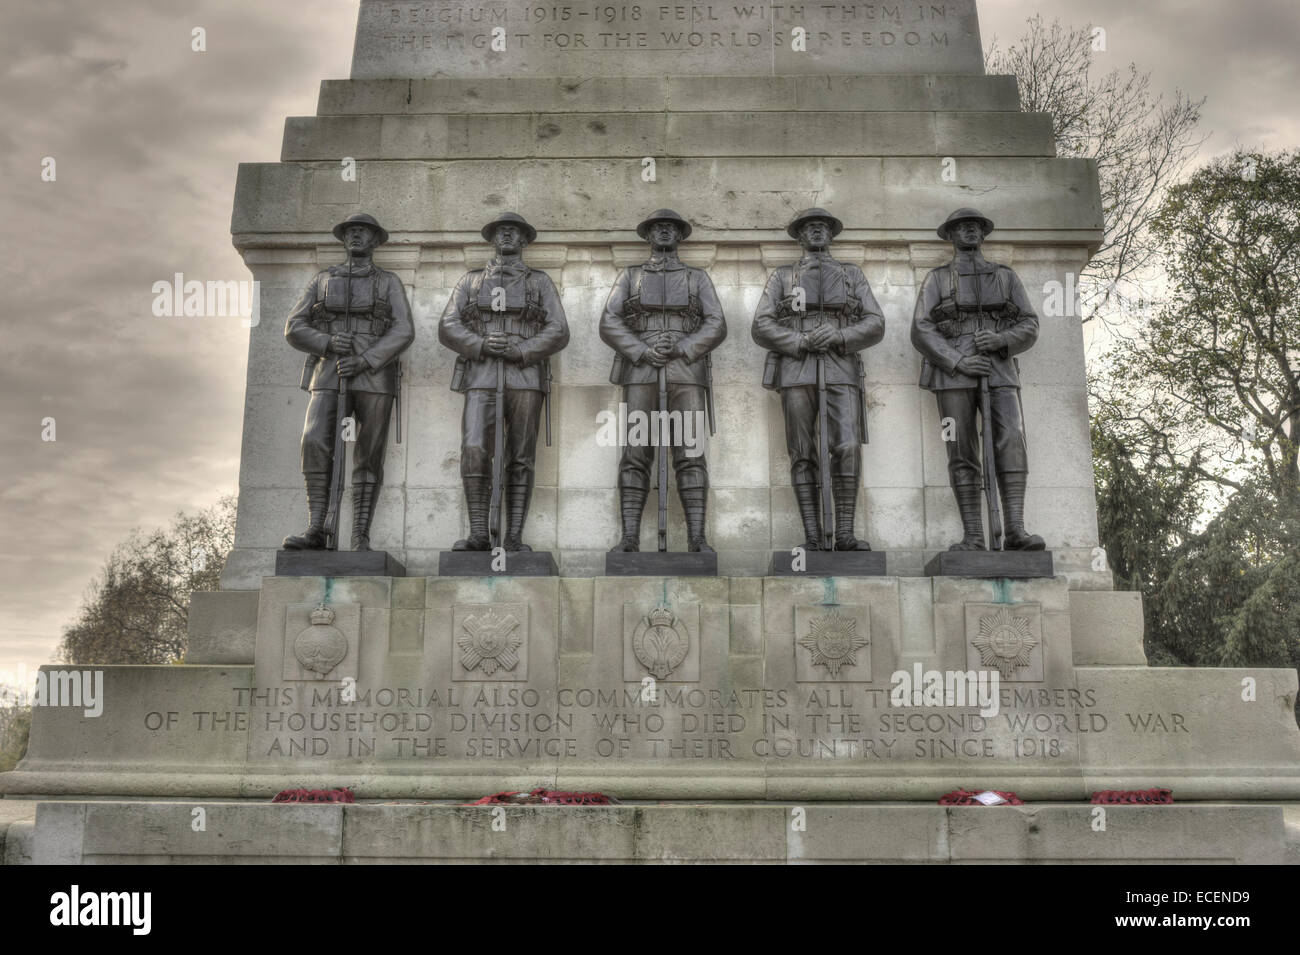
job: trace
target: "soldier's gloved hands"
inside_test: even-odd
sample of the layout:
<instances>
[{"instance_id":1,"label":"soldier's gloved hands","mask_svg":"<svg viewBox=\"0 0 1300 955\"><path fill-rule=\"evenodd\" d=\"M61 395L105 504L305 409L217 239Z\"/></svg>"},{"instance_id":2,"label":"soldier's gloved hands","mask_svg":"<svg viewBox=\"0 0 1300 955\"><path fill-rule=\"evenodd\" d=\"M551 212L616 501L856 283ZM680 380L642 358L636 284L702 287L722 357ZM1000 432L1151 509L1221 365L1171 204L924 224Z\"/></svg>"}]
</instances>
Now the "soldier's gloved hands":
<instances>
[{"instance_id":1,"label":"soldier's gloved hands","mask_svg":"<svg viewBox=\"0 0 1300 955\"><path fill-rule=\"evenodd\" d=\"M992 367L991 360L982 355L964 357L957 363L956 370L961 373L973 377L986 377L991 373Z\"/></svg>"},{"instance_id":2,"label":"soldier's gloved hands","mask_svg":"<svg viewBox=\"0 0 1300 955\"><path fill-rule=\"evenodd\" d=\"M980 330L975 333L975 344L978 350L984 353L993 353L1002 351L1006 346L1005 336L1000 333L984 330Z\"/></svg>"},{"instance_id":3,"label":"soldier's gloved hands","mask_svg":"<svg viewBox=\"0 0 1300 955\"><path fill-rule=\"evenodd\" d=\"M522 363L523 359L522 353L516 345L508 344L500 351L500 357L506 361L513 363Z\"/></svg>"},{"instance_id":4,"label":"soldier's gloved hands","mask_svg":"<svg viewBox=\"0 0 1300 955\"><path fill-rule=\"evenodd\" d=\"M507 335L502 332L492 332L484 339L484 350L494 357L504 357L506 348L509 347L509 341Z\"/></svg>"},{"instance_id":5,"label":"soldier's gloved hands","mask_svg":"<svg viewBox=\"0 0 1300 955\"><path fill-rule=\"evenodd\" d=\"M349 378L354 377L360 373L367 367L363 359L358 356L348 356L338 360L336 365L339 376L345 378Z\"/></svg>"},{"instance_id":6,"label":"soldier's gloved hands","mask_svg":"<svg viewBox=\"0 0 1300 955\"><path fill-rule=\"evenodd\" d=\"M684 357L683 353L678 342L670 336L665 335L659 341L656 346L656 350L664 354L669 361Z\"/></svg>"},{"instance_id":7,"label":"soldier's gloved hands","mask_svg":"<svg viewBox=\"0 0 1300 955\"><path fill-rule=\"evenodd\" d=\"M807 335L812 350L819 352L824 352L830 347L834 340L837 331L828 324L818 324Z\"/></svg>"},{"instance_id":8,"label":"soldier's gloved hands","mask_svg":"<svg viewBox=\"0 0 1300 955\"><path fill-rule=\"evenodd\" d=\"M662 367L668 364L670 360L669 355L657 345L645 351L644 360L652 366L656 368Z\"/></svg>"},{"instance_id":9,"label":"soldier's gloved hands","mask_svg":"<svg viewBox=\"0 0 1300 955\"><path fill-rule=\"evenodd\" d=\"M339 355L348 355L352 354L354 341L354 333L346 332L332 334L329 345L329 349L332 354Z\"/></svg>"}]
</instances>

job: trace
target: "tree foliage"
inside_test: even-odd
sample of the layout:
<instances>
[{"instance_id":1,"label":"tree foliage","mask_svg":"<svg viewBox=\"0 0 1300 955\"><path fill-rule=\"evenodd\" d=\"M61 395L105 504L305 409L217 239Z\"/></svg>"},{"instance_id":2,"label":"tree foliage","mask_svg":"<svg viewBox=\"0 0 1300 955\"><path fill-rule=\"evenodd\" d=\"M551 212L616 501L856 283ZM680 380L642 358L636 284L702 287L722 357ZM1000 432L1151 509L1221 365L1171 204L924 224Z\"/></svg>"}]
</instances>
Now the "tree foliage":
<instances>
[{"instance_id":1,"label":"tree foliage","mask_svg":"<svg viewBox=\"0 0 1300 955\"><path fill-rule=\"evenodd\" d=\"M60 662L79 664L157 664L182 660L186 647L188 611L191 591L217 590L221 567L233 544L235 497L225 497L211 508L193 515L178 514L170 527L145 534L137 530L113 551L97 578L92 582L76 620L65 628L57 656Z\"/></svg>"},{"instance_id":2,"label":"tree foliage","mask_svg":"<svg viewBox=\"0 0 1300 955\"><path fill-rule=\"evenodd\" d=\"M1195 135L1204 99L1192 100L1177 90L1170 101L1151 92L1150 73L1139 73L1135 64L1100 75L1096 34L1091 26L1068 27L1055 20L1049 25L1038 15L1027 20L1027 32L1003 52L994 40L985 58L988 72L1016 76L1023 110L1051 114L1058 156L1091 159L1097 163L1105 228L1103 242L1080 278L1087 321L1106 310L1128 304L1124 291L1154 263L1155 248L1148 235L1165 190L1176 179L1204 140Z\"/></svg>"},{"instance_id":3,"label":"tree foliage","mask_svg":"<svg viewBox=\"0 0 1300 955\"><path fill-rule=\"evenodd\" d=\"M1154 664L1216 666L1296 666L1300 661L1300 480L1296 449L1300 402L1300 155L1237 151L1207 164L1169 192L1152 224L1170 286L1167 301L1105 355L1105 371L1094 390L1094 454L1102 536L1119 583L1141 589L1146 603L1148 656Z\"/></svg>"}]
</instances>

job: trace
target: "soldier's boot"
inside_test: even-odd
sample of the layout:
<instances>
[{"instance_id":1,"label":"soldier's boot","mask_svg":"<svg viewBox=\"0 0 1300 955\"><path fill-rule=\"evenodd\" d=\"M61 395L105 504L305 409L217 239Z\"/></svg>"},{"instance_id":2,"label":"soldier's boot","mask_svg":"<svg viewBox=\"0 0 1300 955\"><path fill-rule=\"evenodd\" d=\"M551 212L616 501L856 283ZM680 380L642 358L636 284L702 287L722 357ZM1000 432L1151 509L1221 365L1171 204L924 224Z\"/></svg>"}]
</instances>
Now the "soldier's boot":
<instances>
[{"instance_id":1,"label":"soldier's boot","mask_svg":"<svg viewBox=\"0 0 1300 955\"><path fill-rule=\"evenodd\" d=\"M353 551L370 551L369 534L380 486L378 483L364 482L353 485L353 504L354 508L351 547Z\"/></svg>"},{"instance_id":2,"label":"soldier's boot","mask_svg":"<svg viewBox=\"0 0 1300 955\"><path fill-rule=\"evenodd\" d=\"M853 532L855 519L858 478L853 475L835 475L833 479L833 489L836 517L835 551L870 551L871 547L868 541L856 539Z\"/></svg>"},{"instance_id":3,"label":"soldier's boot","mask_svg":"<svg viewBox=\"0 0 1300 955\"><path fill-rule=\"evenodd\" d=\"M805 534L805 541L802 545L806 551L818 551L822 549L822 532L819 511L819 487L814 483L800 483L794 485L794 491Z\"/></svg>"},{"instance_id":4,"label":"soldier's boot","mask_svg":"<svg viewBox=\"0 0 1300 955\"><path fill-rule=\"evenodd\" d=\"M329 473L313 473L305 475L309 514L309 524L304 534L288 536L283 540L282 547L287 550L308 549L324 549L327 544L324 522L328 510L330 477Z\"/></svg>"},{"instance_id":5,"label":"soldier's boot","mask_svg":"<svg viewBox=\"0 0 1300 955\"><path fill-rule=\"evenodd\" d=\"M488 531L488 520L491 497L491 479L480 477L464 477L463 483L470 525L470 535L465 539L455 541L452 551L486 551L491 549L491 541Z\"/></svg>"},{"instance_id":6,"label":"soldier's boot","mask_svg":"<svg viewBox=\"0 0 1300 955\"><path fill-rule=\"evenodd\" d=\"M1027 479L1025 472L1010 472L999 475L999 487L1005 520L1004 550L1037 551L1046 549L1043 537L1026 532L1023 520L1024 499Z\"/></svg>"},{"instance_id":7,"label":"soldier's boot","mask_svg":"<svg viewBox=\"0 0 1300 955\"><path fill-rule=\"evenodd\" d=\"M611 553L620 552L639 552L641 520L648 489L628 480L620 480L620 506L622 522L622 535L619 542L611 549Z\"/></svg>"},{"instance_id":8,"label":"soldier's boot","mask_svg":"<svg viewBox=\"0 0 1300 955\"><path fill-rule=\"evenodd\" d=\"M981 506L981 487L977 484L962 484L953 486L954 493L963 524L963 539L949 548L950 551L982 551L987 549L984 539Z\"/></svg>"},{"instance_id":9,"label":"soldier's boot","mask_svg":"<svg viewBox=\"0 0 1300 955\"><path fill-rule=\"evenodd\" d=\"M706 542L705 529L708 485L700 487L679 487L679 499L682 505L687 526L688 550L694 552L713 553L714 549Z\"/></svg>"},{"instance_id":10,"label":"soldier's boot","mask_svg":"<svg viewBox=\"0 0 1300 955\"><path fill-rule=\"evenodd\" d=\"M522 532L526 519L533 487L531 477L526 483L507 485L508 517L507 534L503 545L506 552L531 552L532 548L522 542Z\"/></svg>"}]
</instances>

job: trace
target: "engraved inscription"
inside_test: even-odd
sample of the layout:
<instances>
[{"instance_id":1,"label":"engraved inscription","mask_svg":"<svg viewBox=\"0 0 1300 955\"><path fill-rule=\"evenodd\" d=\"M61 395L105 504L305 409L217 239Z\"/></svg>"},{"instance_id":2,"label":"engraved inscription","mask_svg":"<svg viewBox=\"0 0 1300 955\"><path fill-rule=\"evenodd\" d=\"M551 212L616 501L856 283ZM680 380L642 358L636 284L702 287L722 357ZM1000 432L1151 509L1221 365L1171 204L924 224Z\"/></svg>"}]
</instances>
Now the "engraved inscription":
<instances>
[{"instance_id":1,"label":"engraved inscription","mask_svg":"<svg viewBox=\"0 0 1300 955\"><path fill-rule=\"evenodd\" d=\"M666 69L699 75L820 72L981 72L978 30L974 0L940 2L750 3L675 3L578 0L556 3L495 1L490 2L364 0L352 76L417 75L480 76L497 75L493 64L509 62L511 75L656 75Z\"/></svg>"}]
</instances>

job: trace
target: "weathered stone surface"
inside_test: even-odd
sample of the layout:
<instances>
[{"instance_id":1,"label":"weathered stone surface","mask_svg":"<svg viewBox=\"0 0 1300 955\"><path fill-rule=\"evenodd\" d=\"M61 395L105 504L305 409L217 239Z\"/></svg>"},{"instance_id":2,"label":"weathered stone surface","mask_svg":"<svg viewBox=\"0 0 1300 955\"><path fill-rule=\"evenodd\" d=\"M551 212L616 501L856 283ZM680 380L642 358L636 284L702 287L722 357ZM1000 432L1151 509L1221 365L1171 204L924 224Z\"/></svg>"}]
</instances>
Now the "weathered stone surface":
<instances>
[{"instance_id":1,"label":"weathered stone surface","mask_svg":"<svg viewBox=\"0 0 1300 955\"><path fill-rule=\"evenodd\" d=\"M1288 841L1283 806L1240 804L1106 807L1105 830L1095 829L1093 806L1052 804L1018 807L943 807L932 805L756 805L736 804L488 807L420 804L272 805L235 802L40 802L33 834L34 856L10 858L9 865L31 862L64 864L261 862L335 864L566 862L895 863L1199 863L1277 864L1287 860ZM198 810L207 816L206 831L194 832L190 824Z\"/></svg>"},{"instance_id":2,"label":"weathered stone surface","mask_svg":"<svg viewBox=\"0 0 1300 955\"><path fill-rule=\"evenodd\" d=\"M185 661L190 664L251 664L256 640L258 595L255 591L192 592L187 619L188 635Z\"/></svg>"},{"instance_id":3,"label":"weathered stone surface","mask_svg":"<svg viewBox=\"0 0 1300 955\"><path fill-rule=\"evenodd\" d=\"M986 157L1054 157L1055 150L1050 117L1045 114L1012 112L853 112L828 110L807 112L555 113L433 113L378 116L344 115L288 118L281 151L281 162L324 162L348 155L357 160L499 160L568 157L602 157L640 160L643 156L751 156L756 139L774 156L801 157L913 156L920 155Z\"/></svg>"},{"instance_id":4,"label":"weathered stone surface","mask_svg":"<svg viewBox=\"0 0 1300 955\"><path fill-rule=\"evenodd\" d=\"M1089 591L1072 591L1070 599L1071 624L1074 662L1076 666L1101 666L1110 665L1145 666L1147 662L1143 642L1144 620L1141 594L1137 592Z\"/></svg>"},{"instance_id":5,"label":"weathered stone surface","mask_svg":"<svg viewBox=\"0 0 1300 955\"><path fill-rule=\"evenodd\" d=\"M419 5L387 0L362 0L351 72L353 78L454 76L459 77L652 76L675 75L888 73L984 73L975 0L958 0L910 9L876 4L816 5L656 5L575 0L552 7L513 4L500 0L469 6L453 0L436 0ZM806 31L806 44L797 47L793 30Z\"/></svg>"},{"instance_id":6,"label":"weathered stone surface","mask_svg":"<svg viewBox=\"0 0 1300 955\"><path fill-rule=\"evenodd\" d=\"M946 73L921 75L898 75L686 76L530 77L492 76L473 78L323 80L316 115L367 114L518 112L705 112L725 110L766 111L845 109L865 111L913 110L1016 111L1021 106L1014 76L964 76Z\"/></svg>"}]
</instances>

